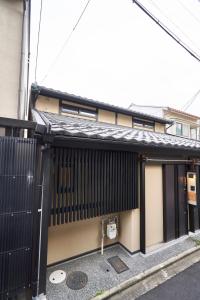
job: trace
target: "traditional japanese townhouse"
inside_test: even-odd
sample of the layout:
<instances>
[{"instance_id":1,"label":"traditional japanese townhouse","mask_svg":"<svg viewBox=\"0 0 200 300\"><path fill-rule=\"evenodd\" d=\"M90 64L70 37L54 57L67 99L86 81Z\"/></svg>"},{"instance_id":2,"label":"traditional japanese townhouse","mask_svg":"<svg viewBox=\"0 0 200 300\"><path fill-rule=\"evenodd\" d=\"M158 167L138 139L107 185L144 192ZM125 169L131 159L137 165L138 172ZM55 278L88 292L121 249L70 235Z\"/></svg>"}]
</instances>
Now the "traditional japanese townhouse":
<instances>
[{"instance_id":1,"label":"traditional japanese townhouse","mask_svg":"<svg viewBox=\"0 0 200 300\"><path fill-rule=\"evenodd\" d=\"M45 152L42 175L43 183L40 230L41 234L38 243L39 263L36 256L35 265L39 264L36 285L38 289L34 291L34 297L38 293L45 293L47 265L51 265L100 249L102 245L108 246L118 242L132 254L140 251L144 253L161 246L166 242L180 237L199 228L199 174L200 142L186 138L165 134L166 125L170 126L172 122L165 119L133 111L39 86L32 86L31 115L34 122L41 126L46 126L46 133L41 135L35 131L35 136L41 144L45 144ZM108 224L110 220L117 225L117 234L114 239L110 238L110 233L105 231L104 225Z\"/></svg>"}]
</instances>

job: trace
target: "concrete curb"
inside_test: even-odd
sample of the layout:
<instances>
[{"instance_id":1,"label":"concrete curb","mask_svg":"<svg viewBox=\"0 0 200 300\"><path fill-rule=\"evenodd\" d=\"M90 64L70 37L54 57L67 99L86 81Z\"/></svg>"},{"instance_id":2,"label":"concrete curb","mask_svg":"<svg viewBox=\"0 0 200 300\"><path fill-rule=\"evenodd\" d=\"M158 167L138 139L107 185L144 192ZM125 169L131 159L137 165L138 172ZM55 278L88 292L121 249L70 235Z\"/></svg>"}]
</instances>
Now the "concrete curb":
<instances>
[{"instance_id":1,"label":"concrete curb","mask_svg":"<svg viewBox=\"0 0 200 300\"><path fill-rule=\"evenodd\" d=\"M174 263L180 260L197 251L200 250L200 246L196 246L194 247L189 249L169 259L164 262L149 269L143 272L142 272L135 276L127 280L108 290L104 292L100 295L91 298L91 300L99 300L108 299L109 297L114 295L126 289L135 284L152 275L162 269L169 266Z\"/></svg>"}]
</instances>

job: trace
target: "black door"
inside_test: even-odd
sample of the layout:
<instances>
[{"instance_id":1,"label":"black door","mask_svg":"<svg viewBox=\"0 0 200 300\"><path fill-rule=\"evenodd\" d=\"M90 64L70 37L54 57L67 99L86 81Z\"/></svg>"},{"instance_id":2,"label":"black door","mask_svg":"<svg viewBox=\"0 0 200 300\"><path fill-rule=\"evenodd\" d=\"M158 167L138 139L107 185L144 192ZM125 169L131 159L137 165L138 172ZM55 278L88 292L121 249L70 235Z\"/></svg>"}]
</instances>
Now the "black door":
<instances>
[{"instance_id":1,"label":"black door","mask_svg":"<svg viewBox=\"0 0 200 300\"><path fill-rule=\"evenodd\" d=\"M185 183L186 173L186 169L185 165L163 165L163 197L164 201L163 206L164 212L163 210L164 220L164 238L165 242L169 241L182 236L188 233L188 214L187 209L186 188Z\"/></svg>"}]
</instances>

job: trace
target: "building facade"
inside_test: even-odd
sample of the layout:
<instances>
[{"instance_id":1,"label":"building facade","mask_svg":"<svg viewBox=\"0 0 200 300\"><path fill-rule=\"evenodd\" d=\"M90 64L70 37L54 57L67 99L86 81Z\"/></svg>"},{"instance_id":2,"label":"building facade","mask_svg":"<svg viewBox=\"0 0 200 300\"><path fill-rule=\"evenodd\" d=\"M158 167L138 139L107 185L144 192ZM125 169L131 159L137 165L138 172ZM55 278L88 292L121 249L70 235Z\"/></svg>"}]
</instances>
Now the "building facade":
<instances>
[{"instance_id":1,"label":"building facade","mask_svg":"<svg viewBox=\"0 0 200 300\"><path fill-rule=\"evenodd\" d=\"M102 223L115 217L119 220L118 227L118 233L115 239L105 238L104 243L107 246L118 243L132 254L140 251L146 253L161 246L166 242L180 237L198 229L200 225L200 216L197 204L199 200L199 172L200 142L181 137L176 137L165 132L166 127L172 125L172 121L139 112L129 110L39 86L32 86L32 108L31 113L33 121L48 129L42 136L40 140L49 145L50 156L49 163L51 170L50 175L44 177L49 180L50 189L46 199L49 203L50 218L46 216L46 225L42 224L46 231L46 243L39 249L45 257L41 263L44 275L46 267L90 252L101 248L102 242ZM189 171L196 178L195 185L195 206L188 202L187 185L187 175ZM45 282L40 291L45 293ZM87 243L84 242L87 235Z\"/></svg>"},{"instance_id":2,"label":"building facade","mask_svg":"<svg viewBox=\"0 0 200 300\"><path fill-rule=\"evenodd\" d=\"M19 119L27 119L28 111L28 75L29 71L30 33L30 0L0 0L0 63L1 67L0 74L0 94L1 104L0 117Z\"/></svg>"},{"instance_id":3,"label":"building facade","mask_svg":"<svg viewBox=\"0 0 200 300\"><path fill-rule=\"evenodd\" d=\"M148 112L152 115L159 117L162 117L167 119L173 121L173 125L172 126L168 126L166 127L166 131L167 133L192 139L196 140L200 140L200 133L199 129L200 123L200 117L173 108L167 107L150 106L131 104L129 108L134 111L143 112L143 113Z\"/></svg>"}]
</instances>

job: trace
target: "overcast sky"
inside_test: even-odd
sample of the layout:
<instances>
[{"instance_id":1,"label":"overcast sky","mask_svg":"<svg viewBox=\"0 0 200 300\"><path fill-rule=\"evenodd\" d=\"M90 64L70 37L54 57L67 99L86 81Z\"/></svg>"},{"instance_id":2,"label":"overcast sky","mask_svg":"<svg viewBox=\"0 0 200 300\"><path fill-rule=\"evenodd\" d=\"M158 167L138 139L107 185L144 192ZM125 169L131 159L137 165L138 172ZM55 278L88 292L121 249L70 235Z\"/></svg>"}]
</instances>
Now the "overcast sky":
<instances>
[{"instance_id":1,"label":"overcast sky","mask_svg":"<svg viewBox=\"0 0 200 300\"><path fill-rule=\"evenodd\" d=\"M117 105L127 107L132 102L139 104L171 106L180 109L200 88L200 63L191 56L169 37L130 0L91 0L83 17L53 68L49 68L76 22L88 0L43 0L43 7L38 61L37 80L38 84ZM196 0L140 0L154 15L164 23L195 51L200 55L200 1ZM34 82L34 69L40 4L40 0L33 0L32 7L31 77ZM200 95L187 111L200 115ZM48 74L44 81L41 80Z\"/></svg>"}]
</instances>

